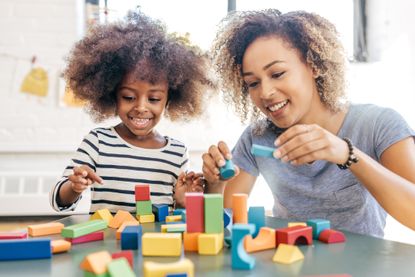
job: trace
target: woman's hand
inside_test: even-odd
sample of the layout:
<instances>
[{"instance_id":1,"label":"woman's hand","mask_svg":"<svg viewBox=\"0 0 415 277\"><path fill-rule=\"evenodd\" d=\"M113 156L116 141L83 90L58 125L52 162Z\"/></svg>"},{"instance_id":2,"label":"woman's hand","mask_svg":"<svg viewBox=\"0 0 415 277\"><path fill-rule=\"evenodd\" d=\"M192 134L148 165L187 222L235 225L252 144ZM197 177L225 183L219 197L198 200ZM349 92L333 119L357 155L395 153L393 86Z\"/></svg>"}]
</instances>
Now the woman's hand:
<instances>
[{"instance_id":1,"label":"woman's hand","mask_svg":"<svg viewBox=\"0 0 415 277\"><path fill-rule=\"evenodd\" d=\"M277 149L274 153L274 157L280 159L284 162L289 162L294 165L300 165L313 162L317 160L325 160L337 164L342 164L347 161L349 153L348 145L345 141L316 124L308 125L302 124L293 126L288 129L276 139L275 144Z\"/></svg>"},{"instance_id":2,"label":"woman's hand","mask_svg":"<svg viewBox=\"0 0 415 277\"><path fill-rule=\"evenodd\" d=\"M78 167L74 167L73 172L73 174L69 175L68 178L71 184L71 189L75 192L79 194L83 192L89 186L96 182L100 184L104 184L102 178L97 175L91 168L85 165L83 165Z\"/></svg>"},{"instance_id":3,"label":"woman's hand","mask_svg":"<svg viewBox=\"0 0 415 277\"><path fill-rule=\"evenodd\" d=\"M179 175L175 186L175 190L174 197L176 201L176 205L183 207L185 206L185 193L188 192L203 192L204 190L204 183L203 174L201 173L196 173L192 171L190 172L183 172Z\"/></svg>"}]
</instances>

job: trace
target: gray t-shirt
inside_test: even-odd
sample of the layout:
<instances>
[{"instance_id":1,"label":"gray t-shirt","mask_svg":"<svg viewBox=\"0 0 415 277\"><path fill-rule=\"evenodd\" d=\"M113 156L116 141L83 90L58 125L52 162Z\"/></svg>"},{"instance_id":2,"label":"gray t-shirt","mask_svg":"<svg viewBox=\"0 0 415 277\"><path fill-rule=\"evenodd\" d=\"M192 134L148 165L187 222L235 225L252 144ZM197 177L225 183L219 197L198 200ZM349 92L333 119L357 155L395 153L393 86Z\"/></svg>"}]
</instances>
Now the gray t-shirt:
<instances>
[{"instance_id":1,"label":"gray t-shirt","mask_svg":"<svg viewBox=\"0 0 415 277\"><path fill-rule=\"evenodd\" d=\"M330 220L332 228L346 230L358 233L382 237L385 224L386 213L383 209L366 189L349 170L340 170L336 164L321 160L305 165L295 166L273 158L255 157L250 153L251 145L256 144L272 147L277 135L277 130L266 130L264 134L260 136L252 134L252 126L248 126L242 134L233 151L233 162L243 170L254 176L262 175L271 189L274 199L273 213L275 217L304 221L309 219L320 218ZM367 154L375 160L379 161L383 151L393 144L403 139L411 136L415 137L415 133L398 113L391 109L368 104L355 104L350 106L338 136L350 138L356 147Z\"/></svg>"}]
</instances>

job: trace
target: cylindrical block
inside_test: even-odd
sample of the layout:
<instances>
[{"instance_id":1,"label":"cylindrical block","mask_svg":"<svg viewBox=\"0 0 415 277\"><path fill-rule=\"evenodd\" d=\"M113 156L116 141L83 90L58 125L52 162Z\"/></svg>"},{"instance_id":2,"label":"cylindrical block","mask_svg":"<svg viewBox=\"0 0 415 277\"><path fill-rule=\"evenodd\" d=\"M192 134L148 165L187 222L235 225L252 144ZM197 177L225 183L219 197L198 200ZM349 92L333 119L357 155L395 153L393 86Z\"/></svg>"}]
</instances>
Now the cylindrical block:
<instances>
[{"instance_id":1,"label":"cylindrical block","mask_svg":"<svg viewBox=\"0 0 415 277\"><path fill-rule=\"evenodd\" d=\"M237 193L232 195L232 202L233 220L233 224L238 223L248 224L248 220L247 203L248 195L243 193Z\"/></svg>"}]
</instances>

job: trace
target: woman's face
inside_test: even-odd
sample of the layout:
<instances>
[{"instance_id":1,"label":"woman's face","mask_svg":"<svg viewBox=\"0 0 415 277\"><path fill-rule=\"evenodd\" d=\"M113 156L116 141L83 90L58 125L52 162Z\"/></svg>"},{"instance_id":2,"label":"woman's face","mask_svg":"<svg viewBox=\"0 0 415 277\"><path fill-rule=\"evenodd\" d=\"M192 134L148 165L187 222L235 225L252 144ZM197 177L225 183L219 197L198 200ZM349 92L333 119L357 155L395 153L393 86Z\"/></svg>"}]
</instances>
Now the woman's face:
<instances>
[{"instance_id":1,"label":"woman's face","mask_svg":"<svg viewBox=\"0 0 415 277\"><path fill-rule=\"evenodd\" d=\"M315 82L315 77L310 66L304 63L301 58L300 53L281 38L275 36L273 37L260 37L253 41L247 48L244 54L242 64L243 78L248 90L250 96L254 104L277 126L281 128L287 128L299 123L306 124L313 123L319 111L324 108L320 100Z\"/></svg>"}]
</instances>

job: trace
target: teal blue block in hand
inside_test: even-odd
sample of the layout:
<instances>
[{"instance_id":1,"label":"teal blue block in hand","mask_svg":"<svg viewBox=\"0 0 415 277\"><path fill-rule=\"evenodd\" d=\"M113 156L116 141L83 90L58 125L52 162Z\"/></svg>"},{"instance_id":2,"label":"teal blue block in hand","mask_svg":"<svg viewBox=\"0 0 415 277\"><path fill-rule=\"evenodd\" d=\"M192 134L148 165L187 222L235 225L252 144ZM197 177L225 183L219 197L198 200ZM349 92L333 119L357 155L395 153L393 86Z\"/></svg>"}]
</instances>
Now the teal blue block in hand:
<instances>
[{"instance_id":1,"label":"teal blue block in hand","mask_svg":"<svg viewBox=\"0 0 415 277\"><path fill-rule=\"evenodd\" d=\"M232 161L227 159L224 166L220 168L220 174L223 180L224 179L228 179L234 176L235 174L235 167Z\"/></svg>"},{"instance_id":2,"label":"teal blue block in hand","mask_svg":"<svg viewBox=\"0 0 415 277\"><path fill-rule=\"evenodd\" d=\"M264 157L273 157L273 153L276 149L277 148L268 147L255 144L253 144L251 148L251 154L255 155L253 156Z\"/></svg>"}]
</instances>

